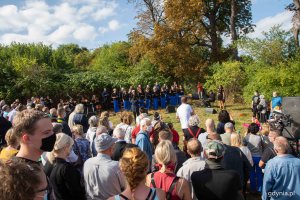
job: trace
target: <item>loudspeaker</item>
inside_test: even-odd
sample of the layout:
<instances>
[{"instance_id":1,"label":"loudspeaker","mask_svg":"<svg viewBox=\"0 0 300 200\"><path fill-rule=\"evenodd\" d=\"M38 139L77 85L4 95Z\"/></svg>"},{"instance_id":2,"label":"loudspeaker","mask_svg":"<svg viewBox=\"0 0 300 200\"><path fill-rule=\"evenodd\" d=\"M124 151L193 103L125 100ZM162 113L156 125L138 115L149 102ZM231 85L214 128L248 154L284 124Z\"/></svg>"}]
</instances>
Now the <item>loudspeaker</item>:
<instances>
[{"instance_id":1,"label":"loudspeaker","mask_svg":"<svg viewBox=\"0 0 300 200\"><path fill-rule=\"evenodd\" d=\"M169 113L175 113L176 111L175 106L172 106L170 105L166 107L166 112Z\"/></svg>"},{"instance_id":2,"label":"loudspeaker","mask_svg":"<svg viewBox=\"0 0 300 200\"><path fill-rule=\"evenodd\" d=\"M205 112L211 114L216 114L217 112L215 109L211 108L205 108Z\"/></svg>"},{"instance_id":3,"label":"loudspeaker","mask_svg":"<svg viewBox=\"0 0 300 200\"><path fill-rule=\"evenodd\" d=\"M294 139L292 138L300 139L300 97L283 97L282 104L282 109L284 114L286 115L290 115L291 119L291 126L284 129L282 133L283 136L289 139Z\"/></svg>"}]
</instances>

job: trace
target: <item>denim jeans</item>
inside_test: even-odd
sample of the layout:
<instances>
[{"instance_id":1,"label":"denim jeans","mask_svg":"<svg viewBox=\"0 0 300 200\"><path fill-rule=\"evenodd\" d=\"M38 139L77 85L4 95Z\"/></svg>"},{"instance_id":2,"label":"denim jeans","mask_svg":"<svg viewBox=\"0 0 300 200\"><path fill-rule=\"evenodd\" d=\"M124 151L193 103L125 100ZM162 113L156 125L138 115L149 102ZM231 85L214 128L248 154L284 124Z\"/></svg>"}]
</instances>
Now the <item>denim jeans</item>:
<instances>
[{"instance_id":1,"label":"denim jeans","mask_svg":"<svg viewBox=\"0 0 300 200\"><path fill-rule=\"evenodd\" d=\"M250 172L250 187L251 191L263 192L262 191L262 183L263 181L262 170L258 165L261 158L262 157L251 157L253 158L253 162L254 164Z\"/></svg>"}]
</instances>

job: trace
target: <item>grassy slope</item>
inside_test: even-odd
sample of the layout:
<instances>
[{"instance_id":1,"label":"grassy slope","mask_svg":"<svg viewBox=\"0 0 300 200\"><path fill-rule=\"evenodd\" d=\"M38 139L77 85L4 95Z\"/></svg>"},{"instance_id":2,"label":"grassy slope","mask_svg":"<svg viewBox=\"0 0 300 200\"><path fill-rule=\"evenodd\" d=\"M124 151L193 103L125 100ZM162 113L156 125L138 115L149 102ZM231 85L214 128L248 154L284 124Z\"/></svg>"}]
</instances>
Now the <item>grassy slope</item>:
<instances>
[{"instance_id":1,"label":"grassy slope","mask_svg":"<svg viewBox=\"0 0 300 200\"><path fill-rule=\"evenodd\" d=\"M248 105L234 104L236 105L226 105L226 108L229 112L235 121L236 123L236 130L240 130L242 134L246 131L242 125L244 123L251 123L252 112L251 111ZM201 122L200 127L205 128L205 123L206 119L211 118L215 120L216 126L218 122L218 114L210 114L205 112L205 108L197 106L198 102L198 100L194 100L190 102L189 102L192 106L195 112L200 118ZM174 126L175 130L177 130L181 137L180 138L180 146L182 146L182 135L181 127L179 122L176 118L176 114L174 113L166 113L165 110L158 110L158 111L161 115L164 122L172 122ZM113 123L115 125L119 123L120 121L118 113L117 115L111 116L110 119ZM216 109L219 113L220 109L217 108L217 103L215 103L214 109ZM151 116L154 112L155 111L151 110L150 109L149 113Z\"/></svg>"}]
</instances>

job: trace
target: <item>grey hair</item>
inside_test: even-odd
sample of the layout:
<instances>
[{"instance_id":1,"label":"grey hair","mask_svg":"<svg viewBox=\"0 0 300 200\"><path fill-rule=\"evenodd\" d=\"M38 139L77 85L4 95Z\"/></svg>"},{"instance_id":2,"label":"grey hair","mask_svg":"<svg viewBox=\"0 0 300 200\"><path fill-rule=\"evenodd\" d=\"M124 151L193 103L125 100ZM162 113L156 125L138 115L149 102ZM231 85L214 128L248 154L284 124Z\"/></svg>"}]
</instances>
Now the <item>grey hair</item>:
<instances>
[{"instance_id":1,"label":"grey hair","mask_svg":"<svg viewBox=\"0 0 300 200\"><path fill-rule=\"evenodd\" d=\"M97 116L94 115L90 117L88 121L90 127L97 127L99 120L97 117Z\"/></svg>"},{"instance_id":2,"label":"grey hair","mask_svg":"<svg viewBox=\"0 0 300 200\"><path fill-rule=\"evenodd\" d=\"M77 104L75 108L75 113L79 114L80 113L84 113L84 105L82 104Z\"/></svg>"},{"instance_id":3,"label":"grey hair","mask_svg":"<svg viewBox=\"0 0 300 200\"><path fill-rule=\"evenodd\" d=\"M125 135L126 132L121 128L117 127L119 128L115 128L113 132L113 136L119 139L124 139Z\"/></svg>"},{"instance_id":4,"label":"grey hair","mask_svg":"<svg viewBox=\"0 0 300 200\"><path fill-rule=\"evenodd\" d=\"M192 127L193 126L199 126L200 124L200 117L199 119L198 115L192 115L189 119L188 125Z\"/></svg>"}]
</instances>

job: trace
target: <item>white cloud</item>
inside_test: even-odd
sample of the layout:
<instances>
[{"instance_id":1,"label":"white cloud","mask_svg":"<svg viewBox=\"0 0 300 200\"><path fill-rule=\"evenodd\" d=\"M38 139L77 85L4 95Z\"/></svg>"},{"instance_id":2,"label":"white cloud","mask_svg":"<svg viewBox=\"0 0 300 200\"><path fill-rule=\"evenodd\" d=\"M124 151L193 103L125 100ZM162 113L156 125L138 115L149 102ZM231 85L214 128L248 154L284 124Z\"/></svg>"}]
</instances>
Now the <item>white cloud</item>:
<instances>
[{"instance_id":1,"label":"white cloud","mask_svg":"<svg viewBox=\"0 0 300 200\"><path fill-rule=\"evenodd\" d=\"M119 21L115 20L111 20L108 24L109 29L114 31L120 28L121 25L120 25Z\"/></svg>"},{"instance_id":2,"label":"white cloud","mask_svg":"<svg viewBox=\"0 0 300 200\"><path fill-rule=\"evenodd\" d=\"M288 11L284 11L280 13L279 13L274 16L270 16L262 19L260 20L256 23L255 22L256 26L254 29L254 32L249 34L248 36L252 38L262 38L263 36L263 32L267 32L271 29L270 28L276 25L281 25L281 28L285 30L289 30L292 28L292 24L291 20L292 20L293 13Z\"/></svg>"},{"instance_id":3,"label":"white cloud","mask_svg":"<svg viewBox=\"0 0 300 200\"><path fill-rule=\"evenodd\" d=\"M119 29L124 25L120 24L120 22L114 19L115 20L112 20L108 22L108 26L106 27L101 27L98 29L100 33L104 34L105 33L111 31L115 31Z\"/></svg>"},{"instance_id":4,"label":"white cloud","mask_svg":"<svg viewBox=\"0 0 300 200\"><path fill-rule=\"evenodd\" d=\"M92 40L96 38L96 32L94 27L89 25L83 24L81 27L77 28L73 34L75 39L82 40L80 41L87 40Z\"/></svg>"},{"instance_id":5,"label":"white cloud","mask_svg":"<svg viewBox=\"0 0 300 200\"><path fill-rule=\"evenodd\" d=\"M70 36L70 34L71 36L75 29L75 27L71 25L63 25L59 27L53 32L48 36L48 40L52 42L53 43L59 44L64 42L68 42Z\"/></svg>"},{"instance_id":6,"label":"white cloud","mask_svg":"<svg viewBox=\"0 0 300 200\"><path fill-rule=\"evenodd\" d=\"M105 27L105 32L119 30L120 24L117 20L109 20L110 17L116 14L116 9L119 7L115 0L62 0L55 4L49 4L50 0L25 0L23 4L18 5L8 5L0 6L0 43L9 44L14 41L23 43L36 42L42 42L46 44L53 44L56 46L63 43L72 42L78 43L93 40L100 36L101 32L97 31L95 27L100 25L109 23L106 29Z\"/></svg>"},{"instance_id":7,"label":"white cloud","mask_svg":"<svg viewBox=\"0 0 300 200\"><path fill-rule=\"evenodd\" d=\"M114 16L116 14L115 11L117 7L117 4L113 2L111 3L110 3L103 8L99 8L96 12L92 14L93 19L96 21L100 21L107 18L107 17Z\"/></svg>"}]
</instances>

